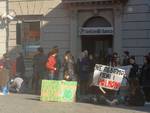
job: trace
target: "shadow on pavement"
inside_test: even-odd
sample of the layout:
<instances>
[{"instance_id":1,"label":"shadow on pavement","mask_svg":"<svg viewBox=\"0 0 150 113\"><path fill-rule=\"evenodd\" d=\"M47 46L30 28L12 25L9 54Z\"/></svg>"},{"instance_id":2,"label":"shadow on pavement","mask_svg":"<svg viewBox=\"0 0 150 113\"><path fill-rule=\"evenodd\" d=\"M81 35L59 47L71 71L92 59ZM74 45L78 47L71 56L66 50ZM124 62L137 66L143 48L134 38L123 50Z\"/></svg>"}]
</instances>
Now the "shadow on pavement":
<instances>
[{"instance_id":1,"label":"shadow on pavement","mask_svg":"<svg viewBox=\"0 0 150 113\"><path fill-rule=\"evenodd\" d=\"M40 101L40 97L38 96L39 97L30 98L32 97L28 98L26 98L24 99L36 101Z\"/></svg>"}]
</instances>

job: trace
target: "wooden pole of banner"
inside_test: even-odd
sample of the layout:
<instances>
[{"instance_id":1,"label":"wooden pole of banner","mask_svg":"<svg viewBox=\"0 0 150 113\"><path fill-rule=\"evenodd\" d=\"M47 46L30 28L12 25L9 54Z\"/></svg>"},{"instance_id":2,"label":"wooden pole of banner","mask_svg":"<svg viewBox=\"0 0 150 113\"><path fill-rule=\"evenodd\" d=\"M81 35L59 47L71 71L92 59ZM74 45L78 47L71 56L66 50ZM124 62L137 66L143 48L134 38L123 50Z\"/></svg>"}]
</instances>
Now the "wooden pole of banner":
<instances>
[{"instance_id":1,"label":"wooden pole of banner","mask_svg":"<svg viewBox=\"0 0 150 113\"><path fill-rule=\"evenodd\" d=\"M100 89L105 95L106 93L102 87L100 86L99 87Z\"/></svg>"}]
</instances>

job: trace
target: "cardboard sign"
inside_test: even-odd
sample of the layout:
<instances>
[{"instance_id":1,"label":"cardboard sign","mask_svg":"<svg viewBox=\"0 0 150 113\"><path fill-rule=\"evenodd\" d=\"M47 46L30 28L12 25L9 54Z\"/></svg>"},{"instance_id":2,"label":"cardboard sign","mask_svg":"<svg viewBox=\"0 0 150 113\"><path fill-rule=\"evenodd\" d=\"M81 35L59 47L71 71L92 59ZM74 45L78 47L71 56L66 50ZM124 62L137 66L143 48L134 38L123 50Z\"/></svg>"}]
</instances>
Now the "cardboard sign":
<instances>
[{"instance_id":1,"label":"cardboard sign","mask_svg":"<svg viewBox=\"0 0 150 113\"><path fill-rule=\"evenodd\" d=\"M96 64L95 67L93 79L93 85L99 86L103 88L114 90L119 90L119 88L120 88L123 77L125 74L125 70L115 67L105 66L107 65Z\"/></svg>"},{"instance_id":2,"label":"cardboard sign","mask_svg":"<svg viewBox=\"0 0 150 113\"><path fill-rule=\"evenodd\" d=\"M73 102L75 101L76 93L77 86L77 82L72 81L56 80L42 80L41 96L40 100L43 101L48 101L63 102Z\"/></svg>"},{"instance_id":3,"label":"cardboard sign","mask_svg":"<svg viewBox=\"0 0 150 113\"><path fill-rule=\"evenodd\" d=\"M125 76L128 77L131 69L132 67L132 65L126 65L128 66L123 66L117 67L124 70L125 70Z\"/></svg>"}]
</instances>

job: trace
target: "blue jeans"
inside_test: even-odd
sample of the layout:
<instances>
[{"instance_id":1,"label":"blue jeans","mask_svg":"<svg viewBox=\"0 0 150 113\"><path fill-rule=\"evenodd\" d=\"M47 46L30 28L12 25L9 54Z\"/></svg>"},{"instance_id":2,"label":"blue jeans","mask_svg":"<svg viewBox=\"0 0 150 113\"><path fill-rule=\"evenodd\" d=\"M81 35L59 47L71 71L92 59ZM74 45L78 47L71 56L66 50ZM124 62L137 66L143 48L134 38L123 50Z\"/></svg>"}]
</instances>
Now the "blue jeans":
<instances>
[{"instance_id":1,"label":"blue jeans","mask_svg":"<svg viewBox=\"0 0 150 113\"><path fill-rule=\"evenodd\" d=\"M55 74L50 72L48 75L48 79L51 80L58 80L58 76Z\"/></svg>"}]
</instances>

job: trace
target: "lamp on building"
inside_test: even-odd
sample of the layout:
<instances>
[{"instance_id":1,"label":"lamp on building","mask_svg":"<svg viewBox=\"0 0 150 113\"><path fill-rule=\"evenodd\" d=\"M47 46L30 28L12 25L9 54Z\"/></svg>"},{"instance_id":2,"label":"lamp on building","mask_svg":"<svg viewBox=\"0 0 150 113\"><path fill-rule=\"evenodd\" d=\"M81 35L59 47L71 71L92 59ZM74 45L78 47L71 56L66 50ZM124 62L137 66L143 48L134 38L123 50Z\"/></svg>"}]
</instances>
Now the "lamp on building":
<instances>
[{"instance_id":1,"label":"lamp on building","mask_svg":"<svg viewBox=\"0 0 150 113\"><path fill-rule=\"evenodd\" d=\"M1 13L0 16L0 29L6 29L6 52L8 52L9 36L9 22L13 20L16 16L16 12L13 10L9 10L9 11L5 13Z\"/></svg>"},{"instance_id":2,"label":"lamp on building","mask_svg":"<svg viewBox=\"0 0 150 113\"><path fill-rule=\"evenodd\" d=\"M8 25L9 21L13 20L16 16L16 12L14 10L10 10L9 13L1 13L0 11L0 28L3 29L8 27Z\"/></svg>"},{"instance_id":3,"label":"lamp on building","mask_svg":"<svg viewBox=\"0 0 150 113\"><path fill-rule=\"evenodd\" d=\"M16 14L17 13L13 10L10 10L10 12L8 14L4 13L1 15L0 14L1 19L5 19L3 20L7 19L12 20L15 18Z\"/></svg>"}]
</instances>

